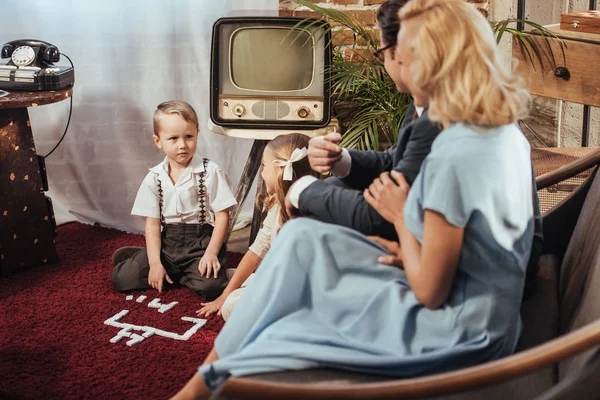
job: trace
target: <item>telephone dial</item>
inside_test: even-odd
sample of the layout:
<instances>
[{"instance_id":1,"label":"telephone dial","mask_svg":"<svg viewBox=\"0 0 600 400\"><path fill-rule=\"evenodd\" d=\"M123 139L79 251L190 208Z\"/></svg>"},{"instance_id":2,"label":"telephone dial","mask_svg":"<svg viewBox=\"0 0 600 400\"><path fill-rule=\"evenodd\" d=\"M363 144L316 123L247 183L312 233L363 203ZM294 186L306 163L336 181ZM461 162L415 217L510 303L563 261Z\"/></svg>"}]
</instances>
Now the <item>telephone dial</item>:
<instances>
[{"instance_id":1,"label":"telephone dial","mask_svg":"<svg viewBox=\"0 0 600 400\"><path fill-rule=\"evenodd\" d=\"M4 65L0 64L0 89L15 90L37 91L61 89L74 84L74 68L70 66L55 66L54 63L59 61L61 54L56 46L39 40L26 39L12 41L3 45L0 54L1 59L9 58L8 63Z\"/></svg>"}]
</instances>

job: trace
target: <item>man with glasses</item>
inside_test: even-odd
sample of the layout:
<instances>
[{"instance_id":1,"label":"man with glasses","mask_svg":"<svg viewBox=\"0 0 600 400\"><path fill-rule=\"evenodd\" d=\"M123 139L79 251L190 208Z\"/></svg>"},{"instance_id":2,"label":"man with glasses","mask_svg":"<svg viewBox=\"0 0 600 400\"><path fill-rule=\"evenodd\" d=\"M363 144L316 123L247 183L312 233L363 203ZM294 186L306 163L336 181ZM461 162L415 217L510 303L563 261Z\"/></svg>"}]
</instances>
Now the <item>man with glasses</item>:
<instances>
[{"instance_id":1,"label":"man with glasses","mask_svg":"<svg viewBox=\"0 0 600 400\"><path fill-rule=\"evenodd\" d=\"M311 139L308 153L311 166L316 172L330 173L334 176L324 180L301 178L290 189L286 200L288 212L293 215L300 215L312 217L321 221L349 227L367 235L377 236L396 241L397 235L393 225L388 222L365 201L362 193L382 172L394 170L402 172L410 185L416 177L424 159L430 151L432 142L440 132L440 127L430 121L427 112L411 103L406 112L405 117L401 125L397 144L385 151L361 151L344 149L337 145L342 138L337 132ZM382 4L377 13L377 19L382 47L374 53L375 57L381 58L386 71L395 83L397 90L402 93L409 92L401 80L401 67L395 56L396 39L400 28L397 15L400 8L405 4L407 0L391 0Z\"/></svg>"}]
</instances>

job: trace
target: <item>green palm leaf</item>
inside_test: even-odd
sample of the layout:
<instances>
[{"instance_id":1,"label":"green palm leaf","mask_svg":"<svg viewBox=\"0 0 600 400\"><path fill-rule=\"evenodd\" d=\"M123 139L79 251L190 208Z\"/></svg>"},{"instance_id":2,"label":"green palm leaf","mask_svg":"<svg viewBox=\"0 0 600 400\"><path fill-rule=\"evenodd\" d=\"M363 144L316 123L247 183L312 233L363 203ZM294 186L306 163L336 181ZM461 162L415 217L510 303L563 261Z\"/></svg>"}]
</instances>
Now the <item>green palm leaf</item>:
<instances>
[{"instance_id":1,"label":"green palm leaf","mask_svg":"<svg viewBox=\"0 0 600 400\"><path fill-rule=\"evenodd\" d=\"M555 54L552 49L551 43L554 42L558 43L561 50L563 62L565 59L565 52L566 44L555 34L543 26L532 21L521 19L510 18L503 20L490 22L492 29L496 35L497 44L499 43L506 32L516 39L520 49L525 55L535 70L536 63L535 60L539 63L543 72L545 72L542 54L542 49L536 43L531 40L530 36L509 25L516 25L521 22L526 26L531 28L530 32L541 36L544 40L545 47L548 51L548 57L554 71L557 65Z\"/></svg>"},{"instance_id":2,"label":"green palm leaf","mask_svg":"<svg viewBox=\"0 0 600 400\"><path fill-rule=\"evenodd\" d=\"M352 148L377 150L395 143L400 125L410 101L410 96L398 93L394 83L385 70L382 61L371 56L379 46L378 38L374 30L364 25L351 15L340 10L322 7L308 0L292 0L297 4L302 5L333 24L329 25L316 39L322 41L327 33L331 33L331 40L324 45L332 47L333 59L327 73L331 88L334 110L343 127L342 146ZM546 28L532 21L512 19L490 22L498 43L506 33L516 38L516 42L528 61L535 67L536 59L542 67L543 50L546 49L552 66L556 68L556 59L551 47L552 42L558 41L564 59L564 42ZM311 27L323 22L318 19L307 18L295 25L288 35L297 32L292 40L297 40ZM534 33L543 37L546 45L542 48L528 36L513 26L522 21ZM348 35L350 42L345 39L343 48L333 46L341 35Z\"/></svg>"}]
</instances>

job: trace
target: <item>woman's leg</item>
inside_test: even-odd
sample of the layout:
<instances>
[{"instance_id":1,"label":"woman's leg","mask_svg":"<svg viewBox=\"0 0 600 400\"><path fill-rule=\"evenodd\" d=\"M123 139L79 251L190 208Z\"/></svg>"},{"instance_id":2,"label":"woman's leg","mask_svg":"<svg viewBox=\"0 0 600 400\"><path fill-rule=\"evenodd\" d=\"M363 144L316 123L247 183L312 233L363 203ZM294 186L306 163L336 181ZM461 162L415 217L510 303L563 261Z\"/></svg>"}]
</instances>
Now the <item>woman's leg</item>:
<instances>
[{"instance_id":1,"label":"woman's leg","mask_svg":"<svg viewBox=\"0 0 600 400\"><path fill-rule=\"evenodd\" d=\"M203 365L205 364L209 364L219 359L218 355L214 346L205 359L203 363Z\"/></svg>"},{"instance_id":2,"label":"woman's leg","mask_svg":"<svg viewBox=\"0 0 600 400\"><path fill-rule=\"evenodd\" d=\"M192 378L188 382L176 395L171 398L171 400L202 400L210 398L211 393L208 388L204 383L204 381L200 374L197 371Z\"/></svg>"},{"instance_id":3,"label":"woman's leg","mask_svg":"<svg viewBox=\"0 0 600 400\"><path fill-rule=\"evenodd\" d=\"M391 353L386 347L401 347L398 330L400 322L393 322L390 331L373 329L376 324L371 321L390 320L390 315L402 315L404 311L396 301L409 289L404 283L405 275L400 269L376 263L378 257L387 253L380 246L358 233L345 228L303 218L286 222L243 295L244 300L238 304L215 341L215 346L220 360L200 366L200 372L209 388L214 391L231 376L241 376L269 371L304 369L326 364L333 359L338 364L352 362L356 356Z\"/></svg>"},{"instance_id":4,"label":"woman's leg","mask_svg":"<svg viewBox=\"0 0 600 400\"><path fill-rule=\"evenodd\" d=\"M205 384L203 379L201 375L197 372L179 392L172 398L173 400L202 399L209 398L211 393ZM215 361L219 358L214 346L202 364L209 364Z\"/></svg>"}]
</instances>

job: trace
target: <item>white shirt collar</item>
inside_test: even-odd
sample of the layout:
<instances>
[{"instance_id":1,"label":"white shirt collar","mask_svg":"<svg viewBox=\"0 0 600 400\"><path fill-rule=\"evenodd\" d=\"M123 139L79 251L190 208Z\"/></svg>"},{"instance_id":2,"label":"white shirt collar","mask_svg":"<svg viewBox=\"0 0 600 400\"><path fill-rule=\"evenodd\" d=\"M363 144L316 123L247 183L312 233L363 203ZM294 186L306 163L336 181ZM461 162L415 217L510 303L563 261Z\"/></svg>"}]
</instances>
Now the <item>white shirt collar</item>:
<instances>
[{"instance_id":1,"label":"white shirt collar","mask_svg":"<svg viewBox=\"0 0 600 400\"><path fill-rule=\"evenodd\" d=\"M424 107L415 106L416 111L418 116L420 117L422 114L424 110Z\"/></svg>"},{"instance_id":2,"label":"white shirt collar","mask_svg":"<svg viewBox=\"0 0 600 400\"><path fill-rule=\"evenodd\" d=\"M200 173L204 171L203 158L195 153L190 163L186 169L187 172L188 168L192 173ZM151 168L150 167L150 171L160 174L162 172L166 172L168 175L169 169L169 164L168 159L166 156L163 161L159 164Z\"/></svg>"},{"instance_id":3,"label":"white shirt collar","mask_svg":"<svg viewBox=\"0 0 600 400\"><path fill-rule=\"evenodd\" d=\"M188 169L190 169L192 173L200 173L204 171L204 170L203 160L205 159L197 154L194 154L194 155L188 166Z\"/></svg>"},{"instance_id":4,"label":"white shirt collar","mask_svg":"<svg viewBox=\"0 0 600 400\"><path fill-rule=\"evenodd\" d=\"M175 184L175 187L185 183L190 180L193 173L200 173L204 171L203 158L195 153L188 166L182 174L179 179ZM159 164L149 169L160 176L164 179L168 179L170 182L169 171L169 162L167 157Z\"/></svg>"}]
</instances>

